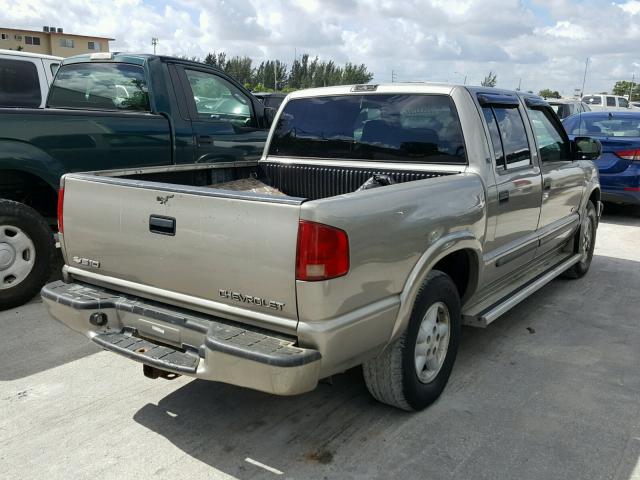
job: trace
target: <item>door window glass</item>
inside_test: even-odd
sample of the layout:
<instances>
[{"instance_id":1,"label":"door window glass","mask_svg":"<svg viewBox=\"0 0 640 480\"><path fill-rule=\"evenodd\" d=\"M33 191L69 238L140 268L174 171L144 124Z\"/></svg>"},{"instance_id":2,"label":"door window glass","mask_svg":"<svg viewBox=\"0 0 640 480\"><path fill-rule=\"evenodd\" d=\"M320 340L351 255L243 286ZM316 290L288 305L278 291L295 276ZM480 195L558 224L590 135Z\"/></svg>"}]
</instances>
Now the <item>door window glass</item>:
<instances>
[{"instance_id":1,"label":"door window glass","mask_svg":"<svg viewBox=\"0 0 640 480\"><path fill-rule=\"evenodd\" d=\"M500 133L498 129L497 122L494 115L492 108L488 107L484 107L483 112L490 134L497 166L505 167L504 155Z\"/></svg>"},{"instance_id":2,"label":"door window glass","mask_svg":"<svg viewBox=\"0 0 640 480\"><path fill-rule=\"evenodd\" d=\"M570 154L569 143L552 120L550 111L546 109L528 109L529 114L540 153L542 162L563 161L570 160Z\"/></svg>"},{"instance_id":3,"label":"door window glass","mask_svg":"<svg viewBox=\"0 0 640 480\"><path fill-rule=\"evenodd\" d=\"M192 93L198 115L204 119L226 121L238 126L252 126L252 121L250 101L241 91L229 82L219 76L209 73L186 69L185 71Z\"/></svg>"},{"instance_id":4,"label":"door window glass","mask_svg":"<svg viewBox=\"0 0 640 480\"><path fill-rule=\"evenodd\" d=\"M515 168L523 166L530 165L531 161L530 151L523 120L517 108L500 108L494 107L493 109L497 121L504 150L507 168Z\"/></svg>"},{"instance_id":5,"label":"door window glass","mask_svg":"<svg viewBox=\"0 0 640 480\"><path fill-rule=\"evenodd\" d=\"M37 70L35 64L29 61L23 61L4 59L0 59L0 106L17 107L31 107L35 108L39 107L42 100Z\"/></svg>"},{"instance_id":6,"label":"door window glass","mask_svg":"<svg viewBox=\"0 0 640 480\"><path fill-rule=\"evenodd\" d=\"M625 108L629 108L629 102L624 98L618 98L619 107Z\"/></svg>"},{"instance_id":7,"label":"door window glass","mask_svg":"<svg viewBox=\"0 0 640 480\"><path fill-rule=\"evenodd\" d=\"M607 96L606 98L607 102L607 106L615 107L616 105L616 101L615 97Z\"/></svg>"}]
</instances>

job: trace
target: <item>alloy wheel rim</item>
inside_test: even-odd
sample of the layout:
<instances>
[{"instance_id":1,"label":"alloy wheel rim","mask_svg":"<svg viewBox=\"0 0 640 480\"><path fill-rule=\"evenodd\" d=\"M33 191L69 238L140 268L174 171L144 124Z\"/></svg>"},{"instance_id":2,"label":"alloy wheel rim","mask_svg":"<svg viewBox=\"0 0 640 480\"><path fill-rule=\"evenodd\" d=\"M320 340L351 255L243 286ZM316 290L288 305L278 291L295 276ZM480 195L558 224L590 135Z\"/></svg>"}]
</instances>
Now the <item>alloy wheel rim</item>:
<instances>
[{"instance_id":1,"label":"alloy wheel rim","mask_svg":"<svg viewBox=\"0 0 640 480\"><path fill-rule=\"evenodd\" d=\"M422 383L430 383L439 373L444 363L449 345L450 331L450 327L451 323L449 309L443 302L437 302L429 307L422 320L419 329L414 350L414 363L417 376Z\"/></svg>"},{"instance_id":2,"label":"alloy wheel rim","mask_svg":"<svg viewBox=\"0 0 640 480\"><path fill-rule=\"evenodd\" d=\"M25 280L34 268L36 255L35 246L32 240L22 229L12 225L0 225L0 290L12 288Z\"/></svg>"}]
</instances>

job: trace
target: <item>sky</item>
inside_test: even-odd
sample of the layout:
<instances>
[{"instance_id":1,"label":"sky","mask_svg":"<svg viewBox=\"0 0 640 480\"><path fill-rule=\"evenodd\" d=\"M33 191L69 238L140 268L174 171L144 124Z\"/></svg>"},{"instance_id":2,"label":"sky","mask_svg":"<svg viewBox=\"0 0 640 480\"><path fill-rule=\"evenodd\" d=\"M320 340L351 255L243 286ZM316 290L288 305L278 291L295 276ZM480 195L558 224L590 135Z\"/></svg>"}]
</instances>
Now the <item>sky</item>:
<instances>
[{"instance_id":1,"label":"sky","mask_svg":"<svg viewBox=\"0 0 640 480\"><path fill-rule=\"evenodd\" d=\"M158 53L202 58L210 51L223 51L230 55L250 56L255 61L277 58L289 64L304 52L338 62L365 63L374 76L374 83L390 82L393 74L396 81L438 81L477 84L491 71L497 74L497 87L535 91L548 87L569 96L582 87L585 61L589 58L585 92L610 91L616 80L629 80L640 77L640 0L609 1L605 0L392 0L104 0L0 0L0 27L41 29L44 24L63 27L66 32L116 38L111 44L111 51L152 52L151 37L158 37Z\"/></svg>"}]
</instances>

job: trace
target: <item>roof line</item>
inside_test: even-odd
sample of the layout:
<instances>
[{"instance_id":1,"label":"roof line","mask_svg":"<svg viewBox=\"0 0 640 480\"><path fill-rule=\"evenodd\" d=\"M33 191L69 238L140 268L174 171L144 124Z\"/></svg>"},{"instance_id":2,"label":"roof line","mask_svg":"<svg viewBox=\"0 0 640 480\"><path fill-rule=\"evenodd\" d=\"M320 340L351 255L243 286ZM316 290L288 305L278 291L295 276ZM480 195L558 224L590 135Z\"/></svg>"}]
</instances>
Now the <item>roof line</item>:
<instances>
[{"instance_id":1,"label":"roof line","mask_svg":"<svg viewBox=\"0 0 640 480\"><path fill-rule=\"evenodd\" d=\"M0 30L14 31L19 32L24 32L40 34L47 35L61 35L79 37L99 39L102 39L111 41L115 41L115 38L106 37L75 34L66 32L61 33L55 32L47 32L39 30L21 29L12 28L6 27L0 27Z\"/></svg>"}]
</instances>

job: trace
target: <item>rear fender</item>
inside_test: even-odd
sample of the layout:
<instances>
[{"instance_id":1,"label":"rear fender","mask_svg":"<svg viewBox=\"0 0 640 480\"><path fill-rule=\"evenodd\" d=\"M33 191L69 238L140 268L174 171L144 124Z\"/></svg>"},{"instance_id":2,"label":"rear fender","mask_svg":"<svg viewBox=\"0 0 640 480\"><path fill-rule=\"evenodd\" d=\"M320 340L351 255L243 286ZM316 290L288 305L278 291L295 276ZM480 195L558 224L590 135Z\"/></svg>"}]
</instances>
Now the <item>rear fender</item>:
<instances>
[{"instance_id":1,"label":"rear fender","mask_svg":"<svg viewBox=\"0 0 640 480\"><path fill-rule=\"evenodd\" d=\"M419 289L428 274L439 261L448 255L457 251L466 249L474 251L476 255L475 265L471 264L470 273L471 277L465 297L469 298L477 288L480 264L477 259L482 257L482 247L480 241L469 231L459 231L439 239L428 248L418 261L411 272L400 295L400 306L389 343L395 340L406 330Z\"/></svg>"},{"instance_id":2,"label":"rear fender","mask_svg":"<svg viewBox=\"0 0 640 480\"><path fill-rule=\"evenodd\" d=\"M43 150L27 142L12 140L0 140L0 170L10 170L27 173L38 177L44 181L57 191L59 187L60 178L65 173L65 169L62 163L51 156Z\"/></svg>"}]
</instances>

